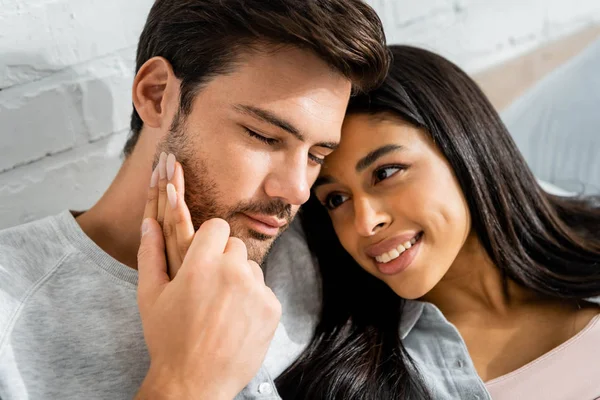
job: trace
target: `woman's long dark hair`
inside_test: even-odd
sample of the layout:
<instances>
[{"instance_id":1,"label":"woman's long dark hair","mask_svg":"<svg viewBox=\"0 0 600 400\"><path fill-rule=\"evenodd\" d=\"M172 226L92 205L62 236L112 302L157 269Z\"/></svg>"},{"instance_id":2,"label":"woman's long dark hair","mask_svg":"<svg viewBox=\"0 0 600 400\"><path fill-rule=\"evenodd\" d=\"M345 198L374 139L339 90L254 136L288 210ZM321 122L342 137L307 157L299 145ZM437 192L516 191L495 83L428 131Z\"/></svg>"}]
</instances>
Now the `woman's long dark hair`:
<instances>
[{"instance_id":1,"label":"woman's long dark hair","mask_svg":"<svg viewBox=\"0 0 600 400\"><path fill-rule=\"evenodd\" d=\"M389 75L382 87L369 94L352 98L347 113L376 113L390 112L426 131L451 165L468 203L474 230L494 264L503 271L503 276L545 296L578 300L600 295L600 211L598 198L566 198L549 195L541 189L497 113L473 80L451 62L428 51L407 46L390 46L394 59ZM403 301L384 284L364 271L341 246L324 208L313 195L302 211L301 216L308 241L318 260L321 274L323 295L322 315L312 342L300 358L276 380L283 399L334 399L345 400L420 399L428 397L426 388L401 342L398 329L402 316Z\"/></svg>"}]
</instances>

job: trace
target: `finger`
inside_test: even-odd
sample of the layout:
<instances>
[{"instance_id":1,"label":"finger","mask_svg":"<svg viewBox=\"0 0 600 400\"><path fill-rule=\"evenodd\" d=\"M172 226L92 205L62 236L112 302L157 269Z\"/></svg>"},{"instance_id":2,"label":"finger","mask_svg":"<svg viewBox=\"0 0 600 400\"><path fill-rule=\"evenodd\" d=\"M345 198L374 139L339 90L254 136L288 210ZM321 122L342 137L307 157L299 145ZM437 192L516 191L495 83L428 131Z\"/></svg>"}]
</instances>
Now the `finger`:
<instances>
[{"instance_id":1,"label":"finger","mask_svg":"<svg viewBox=\"0 0 600 400\"><path fill-rule=\"evenodd\" d=\"M274 314L277 318L279 320L280 320L282 313L282 307L281 303L275 294L272 290L272 289L267 286L264 286L267 298L272 308L271 309Z\"/></svg>"},{"instance_id":2,"label":"finger","mask_svg":"<svg viewBox=\"0 0 600 400\"><path fill-rule=\"evenodd\" d=\"M248 262L249 266L252 271L253 275L258 282L264 283L265 282L264 275L263 271L259 264L252 260L248 260Z\"/></svg>"},{"instance_id":3,"label":"finger","mask_svg":"<svg viewBox=\"0 0 600 400\"><path fill-rule=\"evenodd\" d=\"M162 226L164 220L165 208L167 200L166 188L167 182L166 164L167 158L167 154L163 151L160 155L159 162L157 167L159 172L158 189L158 198L157 219L158 223Z\"/></svg>"},{"instance_id":4,"label":"finger","mask_svg":"<svg viewBox=\"0 0 600 400\"><path fill-rule=\"evenodd\" d=\"M163 233L165 238L168 267L170 277L173 278L176 272L180 267L182 260L178 251L177 244L177 238L174 221L172 215L172 210L176 205L176 198L173 185L169 182L173 179L175 164L175 157L172 153L167 155L165 168L166 176L166 198L163 221Z\"/></svg>"},{"instance_id":5,"label":"finger","mask_svg":"<svg viewBox=\"0 0 600 400\"><path fill-rule=\"evenodd\" d=\"M216 256L222 255L228 242L230 231L230 226L224 219L214 218L203 223L195 234L192 242L183 263L182 268L185 266L188 259L194 260L198 258L203 259L210 258Z\"/></svg>"},{"instance_id":6,"label":"finger","mask_svg":"<svg viewBox=\"0 0 600 400\"><path fill-rule=\"evenodd\" d=\"M142 227L142 235L137 257L138 261L138 288L137 293L140 312L143 315L148 308L153 304L169 282L169 278L166 269L166 261L164 253L164 242L161 228L154 219L148 218L144 220Z\"/></svg>"},{"instance_id":7,"label":"finger","mask_svg":"<svg viewBox=\"0 0 600 400\"><path fill-rule=\"evenodd\" d=\"M152 173L151 178L150 186L148 190L147 200L144 211L144 218L150 218L155 219L157 218L158 200L158 168L156 167Z\"/></svg>"},{"instance_id":8,"label":"finger","mask_svg":"<svg viewBox=\"0 0 600 400\"><path fill-rule=\"evenodd\" d=\"M247 260L247 248L244 242L240 239L236 237L229 237L227 244L225 248L224 253L230 256L235 257L238 259L245 261Z\"/></svg>"},{"instance_id":9,"label":"finger","mask_svg":"<svg viewBox=\"0 0 600 400\"><path fill-rule=\"evenodd\" d=\"M173 210L173 215L175 223L177 240L177 244L181 259L185 259L184 258L192 241L195 231L189 210L185 201L185 190L184 175L182 166L180 163L176 163L172 182L175 187L176 196L176 206Z\"/></svg>"},{"instance_id":10,"label":"finger","mask_svg":"<svg viewBox=\"0 0 600 400\"><path fill-rule=\"evenodd\" d=\"M165 215L163 223L163 233L165 238L169 275L171 279L174 278L182 263L182 258L179 252L178 243L178 236L176 230L176 226L173 213L177 205L177 194L174 185L171 183L167 183L167 197L168 203L165 211Z\"/></svg>"},{"instance_id":11,"label":"finger","mask_svg":"<svg viewBox=\"0 0 600 400\"><path fill-rule=\"evenodd\" d=\"M195 231L189 210L185 202L183 191L185 185L183 179L183 170L181 164L174 162L173 171L170 173L169 161L167 161L167 176L172 178L167 186L167 197L169 205L166 211L163 226L167 240L167 251L169 263L169 274L172 280L179 270L194 237Z\"/></svg>"},{"instance_id":12,"label":"finger","mask_svg":"<svg viewBox=\"0 0 600 400\"><path fill-rule=\"evenodd\" d=\"M167 248L167 262L169 270L169 275L172 280L181 266L183 258L179 252L178 239L175 219L173 213L177 206L177 192L174 185L172 183L175 173L175 164L176 162L174 153L167 156L166 168L167 178L167 184L166 188L167 200L165 204L165 213L163 223L163 231Z\"/></svg>"}]
</instances>

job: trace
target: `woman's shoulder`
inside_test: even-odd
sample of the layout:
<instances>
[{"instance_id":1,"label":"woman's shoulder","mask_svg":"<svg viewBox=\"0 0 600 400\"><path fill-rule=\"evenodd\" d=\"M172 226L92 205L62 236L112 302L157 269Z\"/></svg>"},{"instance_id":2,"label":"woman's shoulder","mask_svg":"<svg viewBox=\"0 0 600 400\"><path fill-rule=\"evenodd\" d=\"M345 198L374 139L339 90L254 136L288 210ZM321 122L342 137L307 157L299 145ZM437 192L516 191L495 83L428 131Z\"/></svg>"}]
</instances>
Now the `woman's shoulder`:
<instances>
[{"instance_id":1,"label":"woman's shoulder","mask_svg":"<svg viewBox=\"0 0 600 400\"><path fill-rule=\"evenodd\" d=\"M597 366L600 359L600 308L590 306L580 312L578 316L579 321L586 324L576 335L548 353L513 372L487 382L486 386L494 399L534 398L543 398L547 400L571 398L600 398L600 382L597 378L600 370Z\"/></svg>"}]
</instances>

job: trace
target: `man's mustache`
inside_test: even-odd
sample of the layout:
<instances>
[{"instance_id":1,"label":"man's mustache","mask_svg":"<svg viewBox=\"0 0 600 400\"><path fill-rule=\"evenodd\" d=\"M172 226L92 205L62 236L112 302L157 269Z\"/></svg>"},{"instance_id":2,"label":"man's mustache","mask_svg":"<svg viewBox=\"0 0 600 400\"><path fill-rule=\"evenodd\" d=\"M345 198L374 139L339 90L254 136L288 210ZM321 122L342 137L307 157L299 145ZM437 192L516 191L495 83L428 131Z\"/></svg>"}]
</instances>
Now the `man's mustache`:
<instances>
[{"instance_id":1,"label":"man's mustache","mask_svg":"<svg viewBox=\"0 0 600 400\"><path fill-rule=\"evenodd\" d=\"M260 214L270 216L274 216L280 219L285 219L289 225L292 219L292 214L291 205L286 203L281 200L275 200L267 203L257 203L259 202L245 204L240 207L236 209L234 213L239 213Z\"/></svg>"}]
</instances>

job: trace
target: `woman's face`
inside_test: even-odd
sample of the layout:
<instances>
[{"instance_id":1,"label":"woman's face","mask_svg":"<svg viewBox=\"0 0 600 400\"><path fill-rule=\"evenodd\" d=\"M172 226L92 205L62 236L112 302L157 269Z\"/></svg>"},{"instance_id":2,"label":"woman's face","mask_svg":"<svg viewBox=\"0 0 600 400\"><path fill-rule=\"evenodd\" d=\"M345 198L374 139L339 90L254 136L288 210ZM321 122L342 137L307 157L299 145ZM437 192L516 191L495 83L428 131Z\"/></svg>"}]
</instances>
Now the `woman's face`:
<instances>
[{"instance_id":1,"label":"woman's face","mask_svg":"<svg viewBox=\"0 0 600 400\"><path fill-rule=\"evenodd\" d=\"M467 204L452 170L427 133L390 114L385 113L376 115L358 114L348 116L343 125L340 147L327 158L314 188L318 198L327 208L337 234L343 246L364 269L390 286L402 298L415 299L424 296L442 279L458 255L470 232L471 222Z\"/></svg>"}]
</instances>

